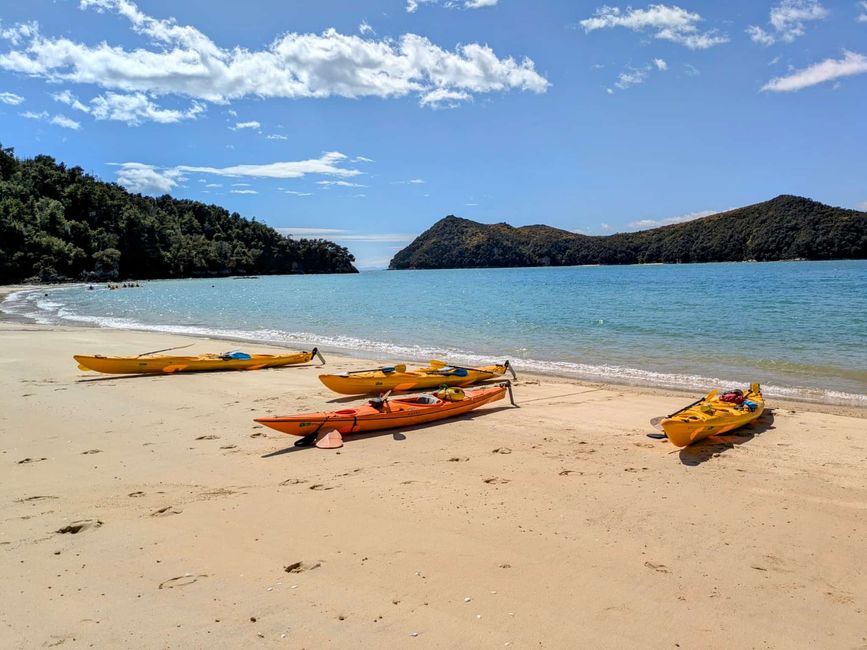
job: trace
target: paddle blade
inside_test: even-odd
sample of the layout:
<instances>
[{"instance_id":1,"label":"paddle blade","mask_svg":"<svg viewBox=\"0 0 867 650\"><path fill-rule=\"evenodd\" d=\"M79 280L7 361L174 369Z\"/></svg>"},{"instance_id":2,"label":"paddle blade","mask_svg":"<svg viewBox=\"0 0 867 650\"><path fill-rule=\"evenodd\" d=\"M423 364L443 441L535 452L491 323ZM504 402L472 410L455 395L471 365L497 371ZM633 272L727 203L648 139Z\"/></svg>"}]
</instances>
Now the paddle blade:
<instances>
[{"instance_id":1,"label":"paddle blade","mask_svg":"<svg viewBox=\"0 0 867 650\"><path fill-rule=\"evenodd\" d=\"M343 440L341 434L335 430L332 430L320 433L316 440L315 447L322 449L336 449L343 446Z\"/></svg>"},{"instance_id":2,"label":"paddle blade","mask_svg":"<svg viewBox=\"0 0 867 650\"><path fill-rule=\"evenodd\" d=\"M318 349L319 348L313 348L313 349L311 353L311 357L315 356L318 357L322 365L325 365L326 362L323 356Z\"/></svg>"},{"instance_id":3,"label":"paddle blade","mask_svg":"<svg viewBox=\"0 0 867 650\"><path fill-rule=\"evenodd\" d=\"M709 401L715 398L718 393L718 389L712 389L707 395L704 399L704 401Z\"/></svg>"},{"instance_id":4,"label":"paddle blade","mask_svg":"<svg viewBox=\"0 0 867 650\"><path fill-rule=\"evenodd\" d=\"M430 367L435 369L439 369L448 366L446 362L439 360L434 359L430 361Z\"/></svg>"},{"instance_id":5,"label":"paddle blade","mask_svg":"<svg viewBox=\"0 0 867 650\"><path fill-rule=\"evenodd\" d=\"M504 367L510 372L514 380L518 379L517 378L516 374L510 362L511 361L506 360L504 363Z\"/></svg>"},{"instance_id":6,"label":"paddle blade","mask_svg":"<svg viewBox=\"0 0 867 650\"><path fill-rule=\"evenodd\" d=\"M405 373L408 367L404 364L398 364L394 366L394 371L398 373Z\"/></svg>"},{"instance_id":7,"label":"paddle blade","mask_svg":"<svg viewBox=\"0 0 867 650\"><path fill-rule=\"evenodd\" d=\"M666 416L658 416L650 420L650 425L659 431L663 431L661 426L661 422Z\"/></svg>"}]
</instances>

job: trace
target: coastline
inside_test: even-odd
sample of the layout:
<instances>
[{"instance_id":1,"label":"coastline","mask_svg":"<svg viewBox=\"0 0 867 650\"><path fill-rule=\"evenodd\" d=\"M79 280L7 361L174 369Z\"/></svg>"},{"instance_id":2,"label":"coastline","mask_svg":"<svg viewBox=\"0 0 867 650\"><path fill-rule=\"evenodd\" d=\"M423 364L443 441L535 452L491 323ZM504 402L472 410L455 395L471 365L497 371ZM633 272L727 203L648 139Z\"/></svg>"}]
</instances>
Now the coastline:
<instances>
[{"instance_id":1,"label":"coastline","mask_svg":"<svg viewBox=\"0 0 867 650\"><path fill-rule=\"evenodd\" d=\"M252 423L256 415L339 408L355 400L332 395L317 382L318 365L264 371L148 377L97 376L76 370L72 353L120 354L193 342L195 352L221 349L220 341L147 332L5 323L0 323L2 453L8 478L0 486L4 522L0 559L10 600L0 638L8 648L72 640L104 645L236 645L250 641L290 647L425 646L568 646L579 637L602 647L677 643L705 647L821 644L848 647L861 642L867 575L852 562L867 531L862 418L776 403L754 430L682 450L646 437L649 418L681 407L689 397L675 391L637 390L520 374L514 390L520 409L498 404L442 425L353 439L338 453L292 447L293 440ZM326 354L328 373L367 367L371 361ZM82 521L90 521L75 534L55 532ZM834 553L816 553L834 538ZM563 618L564 598L574 614Z\"/></svg>"},{"instance_id":2,"label":"coastline","mask_svg":"<svg viewBox=\"0 0 867 650\"><path fill-rule=\"evenodd\" d=\"M0 322L21 322L50 329L59 328L113 330L124 332L141 332L194 341L213 341L217 349L226 342L263 350L286 349L296 350L305 348L304 344L281 341L257 341L247 337L209 332L169 332L146 327L112 327L84 321L66 320L59 324L41 324L32 317L3 311L2 303L13 292L38 290L54 285L0 285ZM692 397L703 391L702 387L692 387L641 383L620 377L614 380L601 380L594 377L577 377L567 372L559 372L555 366L544 371L520 369L521 375L538 381L551 380L585 386L602 386L615 390L625 390L636 394ZM384 361L405 362L411 365L425 365L429 357L407 356L392 352L377 355L371 350L330 347L326 344L315 342L318 347L333 357L361 362L363 367L374 366ZM791 408L858 417L867 417L867 405L826 401L815 399L799 399L786 396L774 395L773 401ZM520 365L521 359L514 360Z\"/></svg>"}]
</instances>

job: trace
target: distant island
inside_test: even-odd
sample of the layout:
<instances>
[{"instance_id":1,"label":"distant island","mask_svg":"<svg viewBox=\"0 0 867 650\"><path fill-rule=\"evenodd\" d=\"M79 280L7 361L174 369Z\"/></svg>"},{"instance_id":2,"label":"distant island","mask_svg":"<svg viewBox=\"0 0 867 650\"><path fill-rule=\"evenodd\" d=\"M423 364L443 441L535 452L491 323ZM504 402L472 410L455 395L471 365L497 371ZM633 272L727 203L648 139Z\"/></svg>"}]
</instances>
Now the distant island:
<instances>
[{"instance_id":1,"label":"distant island","mask_svg":"<svg viewBox=\"0 0 867 650\"><path fill-rule=\"evenodd\" d=\"M453 216L444 217L392 258L389 269L425 269L554 266L597 264L684 263L746 261L858 259L867 258L867 212L833 207L802 197L782 195L769 201L685 222L642 231L600 236L583 235L543 225L515 227L502 223L489 225Z\"/></svg>"},{"instance_id":2,"label":"distant island","mask_svg":"<svg viewBox=\"0 0 867 650\"><path fill-rule=\"evenodd\" d=\"M290 239L266 225L216 206L189 200L179 200L166 195L155 198L130 193L119 185L100 181L77 167L68 167L43 154L27 160L16 159L13 149L0 147L0 283L80 280L91 281L307 273L357 273L353 255L344 247L323 239Z\"/></svg>"}]
</instances>

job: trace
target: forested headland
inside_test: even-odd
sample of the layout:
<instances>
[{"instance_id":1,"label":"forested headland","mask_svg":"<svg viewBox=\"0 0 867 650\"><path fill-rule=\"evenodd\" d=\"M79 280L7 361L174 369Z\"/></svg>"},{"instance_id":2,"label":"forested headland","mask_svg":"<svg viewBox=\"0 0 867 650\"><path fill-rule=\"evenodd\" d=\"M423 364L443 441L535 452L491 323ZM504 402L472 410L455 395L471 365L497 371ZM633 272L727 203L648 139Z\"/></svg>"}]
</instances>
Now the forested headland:
<instances>
[{"instance_id":1,"label":"forested headland","mask_svg":"<svg viewBox=\"0 0 867 650\"><path fill-rule=\"evenodd\" d=\"M452 216L440 220L393 257L390 269L419 269L582 265L589 264L617 264L798 260L867 259L867 213L825 205L802 197L783 195L772 200L690 221L642 231L600 236L583 235L543 225L516 227L503 223L489 225Z\"/></svg>"},{"instance_id":2,"label":"forested headland","mask_svg":"<svg viewBox=\"0 0 867 650\"><path fill-rule=\"evenodd\" d=\"M164 195L156 198L131 193L118 185L98 180L78 167L68 167L43 154L30 159L16 159L13 149L0 147L0 282L85 280L90 281L306 273L355 273L354 258L346 248L324 239L292 239L255 220L246 219L219 206Z\"/></svg>"}]
</instances>

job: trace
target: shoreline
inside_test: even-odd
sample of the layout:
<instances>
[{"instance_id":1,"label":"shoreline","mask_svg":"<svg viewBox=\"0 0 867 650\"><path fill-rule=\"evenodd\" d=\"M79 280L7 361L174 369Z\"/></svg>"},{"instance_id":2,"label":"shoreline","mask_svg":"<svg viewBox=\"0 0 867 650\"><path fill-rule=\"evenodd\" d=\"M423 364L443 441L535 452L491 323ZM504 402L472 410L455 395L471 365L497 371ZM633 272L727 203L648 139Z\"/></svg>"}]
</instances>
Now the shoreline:
<instances>
[{"instance_id":1,"label":"shoreline","mask_svg":"<svg viewBox=\"0 0 867 650\"><path fill-rule=\"evenodd\" d=\"M293 439L253 423L260 415L342 409L357 399L337 396L320 385L318 364L245 372L185 373L168 376L98 375L79 371L70 355L80 353L124 354L194 341L192 352L212 351L219 341L138 331L34 325L0 322L0 457L6 479L0 483L0 565L9 597L0 642L5 647L31 647L71 642L105 646L235 647L257 642L288 647L406 647L571 647L578 638L597 647L738 647L856 647L862 640L867 572L854 562L867 535L864 418L771 401L756 426L683 449L647 437L650 418L683 407L693 396L519 374L514 393L520 409L501 402L440 424L351 437L338 452L293 447ZM369 361L327 354L326 373L369 367ZM575 614L562 617L564 598Z\"/></svg>"},{"instance_id":2,"label":"shoreline","mask_svg":"<svg viewBox=\"0 0 867 650\"><path fill-rule=\"evenodd\" d=\"M55 324L40 323L31 317L3 311L2 304L9 295L22 291L33 291L43 289L41 285L0 285L0 322L21 322L50 329L54 328L91 329L125 332L138 332L197 341L207 340L216 342L220 341L237 343L252 347L303 350L303 344L275 341L258 341L242 337L212 333L181 332L177 333L146 327L115 328L88 322L70 320ZM707 388L695 388L633 382L626 379L619 381L607 381L561 373L553 369L545 372L534 370L520 370L521 374L539 380L553 380L585 386L602 386L615 390L628 390L636 394L651 395L680 395L696 399L702 391L707 392ZM794 408L819 412L850 415L854 417L867 417L867 404L842 403L826 400L801 399L783 396L771 395L769 399ZM372 367L382 362L405 362L409 365L425 365L429 359L402 356L397 353L382 353L376 356L371 350L330 347L326 344L314 343L317 347L331 356L347 360L359 360ZM782 386L783 390L799 390L796 388ZM520 366L521 358L512 362Z\"/></svg>"},{"instance_id":3,"label":"shoreline","mask_svg":"<svg viewBox=\"0 0 867 650\"><path fill-rule=\"evenodd\" d=\"M8 313L2 310L2 304L8 295L21 291L41 290L41 285L1 285L0 290L0 322L22 322L50 330L62 328L145 333L168 338L178 338L195 342L205 341L237 343L261 349L302 350L304 346L290 342L252 340L248 338L210 333L181 332L176 333L144 327L116 328L92 323L69 320L58 324L43 324L28 316ZM586 386L600 386L616 390L628 390L636 394L673 396L678 395L695 399L704 389L661 385L631 383L627 381L604 381L558 373L554 370L546 372L520 370L522 375L539 380L549 380ZM376 356L369 350L345 348L330 348L326 345L316 344L330 356L347 361L358 361L372 367L386 360L390 362L405 362L409 365L425 365L428 359L405 357L395 353L387 353ZM772 400L797 409L867 418L867 405L843 404L825 401L773 396Z\"/></svg>"}]
</instances>

